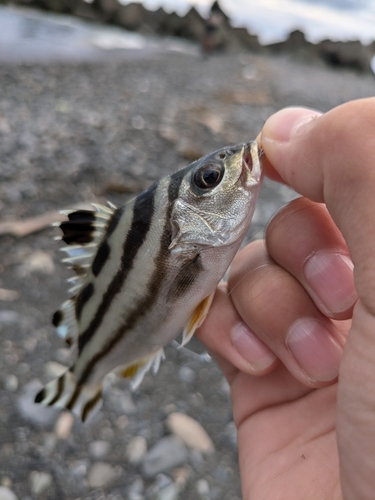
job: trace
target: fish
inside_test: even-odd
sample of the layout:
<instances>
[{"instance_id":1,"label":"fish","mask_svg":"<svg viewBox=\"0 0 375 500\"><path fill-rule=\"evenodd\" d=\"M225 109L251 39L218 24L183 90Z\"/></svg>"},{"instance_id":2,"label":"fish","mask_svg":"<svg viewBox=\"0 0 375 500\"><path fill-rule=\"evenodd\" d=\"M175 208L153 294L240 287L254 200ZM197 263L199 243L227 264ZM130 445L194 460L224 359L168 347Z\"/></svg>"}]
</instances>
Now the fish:
<instances>
[{"instance_id":1,"label":"fish","mask_svg":"<svg viewBox=\"0 0 375 500\"><path fill-rule=\"evenodd\" d=\"M123 206L93 204L93 210L65 211L67 219L59 224L65 246L61 249L66 255L63 261L75 271L76 275L69 279L71 297L54 313L52 321L58 333L74 351L76 361L61 376L49 382L35 397L36 403L70 410L83 421L101 404L104 377L112 371L130 381L132 389L137 388L150 368L156 373L164 356L164 347L182 333L182 346L189 341L208 313L217 286L229 267L249 228L262 178L261 153L255 141L246 143L220 149L161 179Z\"/></svg>"}]
</instances>

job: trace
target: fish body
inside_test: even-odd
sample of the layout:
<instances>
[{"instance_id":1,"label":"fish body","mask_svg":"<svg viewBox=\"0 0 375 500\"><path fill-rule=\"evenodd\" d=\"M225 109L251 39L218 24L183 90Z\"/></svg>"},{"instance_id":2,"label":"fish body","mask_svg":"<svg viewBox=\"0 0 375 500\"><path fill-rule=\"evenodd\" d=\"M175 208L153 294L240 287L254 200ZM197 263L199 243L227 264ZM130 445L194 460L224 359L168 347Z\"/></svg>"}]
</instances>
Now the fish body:
<instances>
[{"instance_id":1,"label":"fish body","mask_svg":"<svg viewBox=\"0 0 375 500\"><path fill-rule=\"evenodd\" d=\"M59 378L49 383L36 397L36 402L71 409L84 420L100 401L103 377L112 370L126 378L136 387L151 366L156 371L163 356L163 347L183 331L183 343L187 342L206 316L216 287L232 261L250 225L261 180L261 167L256 143L252 142L216 151L162 179L121 208L97 206L95 211L79 211L68 213L69 220L61 223L67 256L65 260L77 273L77 277L71 279L73 296L54 315L53 322L59 334L76 347L77 355L74 365Z\"/></svg>"}]
</instances>

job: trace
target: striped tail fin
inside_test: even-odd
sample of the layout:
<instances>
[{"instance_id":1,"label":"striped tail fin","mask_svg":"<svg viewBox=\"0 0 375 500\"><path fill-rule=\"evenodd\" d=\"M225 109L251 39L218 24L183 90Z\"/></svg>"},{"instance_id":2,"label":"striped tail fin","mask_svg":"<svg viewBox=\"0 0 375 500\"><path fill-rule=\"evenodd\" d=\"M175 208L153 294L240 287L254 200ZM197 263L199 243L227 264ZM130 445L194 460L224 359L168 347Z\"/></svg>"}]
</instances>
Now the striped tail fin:
<instances>
[{"instance_id":1,"label":"striped tail fin","mask_svg":"<svg viewBox=\"0 0 375 500\"><path fill-rule=\"evenodd\" d=\"M102 385L95 386L77 385L74 374L68 369L63 375L47 384L35 397L35 403L39 403L45 406L52 406L58 408L64 408L70 410L84 422L93 411L101 406L102 398Z\"/></svg>"}]
</instances>

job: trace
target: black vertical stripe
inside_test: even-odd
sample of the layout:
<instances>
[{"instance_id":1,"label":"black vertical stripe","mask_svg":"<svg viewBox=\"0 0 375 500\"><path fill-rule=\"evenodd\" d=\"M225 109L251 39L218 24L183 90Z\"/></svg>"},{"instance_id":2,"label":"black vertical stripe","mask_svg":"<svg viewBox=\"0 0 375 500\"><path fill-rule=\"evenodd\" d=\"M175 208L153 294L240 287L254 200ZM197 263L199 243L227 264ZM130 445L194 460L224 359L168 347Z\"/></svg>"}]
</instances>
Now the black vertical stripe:
<instances>
[{"instance_id":1,"label":"black vertical stripe","mask_svg":"<svg viewBox=\"0 0 375 500\"><path fill-rule=\"evenodd\" d=\"M56 393L54 397L48 404L50 406L51 406L57 402L63 392L65 383L65 374L61 376L60 376L57 382L57 389Z\"/></svg>"},{"instance_id":2,"label":"black vertical stripe","mask_svg":"<svg viewBox=\"0 0 375 500\"><path fill-rule=\"evenodd\" d=\"M96 393L94 397L87 401L82 410L81 414L81 418L82 422L85 422L89 414L94 408L98 402L101 398L101 389L102 391L101 387L97 393Z\"/></svg>"},{"instance_id":3,"label":"black vertical stripe","mask_svg":"<svg viewBox=\"0 0 375 500\"><path fill-rule=\"evenodd\" d=\"M82 388L82 386L80 385L76 385L76 386L68 402L67 402L65 406L68 410L72 410L74 405L76 402L81 392Z\"/></svg>"},{"instance_id":4,"label":"black vertical stripe","mask_svg":"<svg viewBox=\"0 0 375 500\"><path fill-rule=\"evenodd\" d=\"M92 266L92 271L95 277L97 277L101 271L104 266L110 255L110 248L108 243L105 239L102 244L99 247L96 255L93 261Z\"/></svg>"},{"instance_id":5,"label":"black vertical stripe","mask_svg":"<svg viewBox=\"0 0 375 500\"><path fill-rule=\"evenodd\" d=\"M173 303L175 301L187 292L190 288L203 269L202 263L200 258L200 254L197 254L194 258L183 264L180 270L177 274L171 286L167 296L167 300Z\"/></svg>"},{"instance_id":6,"label":"black vertical stripe","mask_svg":"<svg viewBox=\"0 0 375 500\"><path fill-rule=\"evenodd\" d=\"M149 281L144 297L138 301L138 303L128 314L123 322L100 352L95 355L87 365L79 380L79 384L84 384L87 380L96 363L106 356L118 343L122 339L126 332L132 329L136 324L151 308L158 298L158 293L163 285L163 280L165 276L168 264L168 260L170 253L168 248L170 243L171 234L170 219L170 215L173 208L173 204L177 198L182 181L186 170L184 169L172 175L168 190L168 195L169 205L167 210L167 214L160 242L160 248L155 261L157 265Z\"/></svg>"},{"instance_id":7,"label":"black vertical stripe","mask_svg":"<svg viewBox=\"0 0 375 500\"><path fill-rule=\"evenodd\" d=\"M77 320L79 320L81 316L83 308L85 305L87 303L94 293L94 286L92 282L90 282L81 290L76 298L75 307L75 313Z\"/></svg>"},{"instance_id":8,"label":"black vertical stripe","mask_svg":"<svg viewBox=\"0 0 375 500\"><path fill-rule=\"evenodd\" d=\"M123 245L123 251L121 259L120 268L112 280L103 296L101 303L97 310L95 315L86 330L79 335L78 344L79 355L83 349L86 344L93 336L101 324L105 315L109 308L112 301L121 290L128 275L133 266L135 257L145 240L151 225L152 218L154 213L155 197L157 186L157 182L147 190L139 194L135 200L133 210L133 217L131 225Z\"/></svg>"}]
</instances>

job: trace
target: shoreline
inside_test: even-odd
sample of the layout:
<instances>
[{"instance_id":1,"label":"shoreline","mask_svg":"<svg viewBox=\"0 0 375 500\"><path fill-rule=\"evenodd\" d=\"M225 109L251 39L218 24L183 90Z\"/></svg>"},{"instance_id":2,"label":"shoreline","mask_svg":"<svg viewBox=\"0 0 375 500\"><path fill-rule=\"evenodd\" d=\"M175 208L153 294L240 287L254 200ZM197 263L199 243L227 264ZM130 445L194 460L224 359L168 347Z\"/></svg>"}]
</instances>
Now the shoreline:
<instances>
[{"instance_id":1,"label":"shoreline","mask_svg":"<svg viewBox=\"0 0 375 500\"><path fill-rule=\"evenodd\" d=\"M65 15L87 22L87 28L96 26L98 30L107 27L119 29L119 40L122 33L130 32L136 34L143 35L147 38L153 37L172 37L193 43L198 47L204 46L208 20L202 17L193 6L184 16L180 16L174 12L168 13L161 8L155 11L148 10L141 4L131 3L123 6L116 0L96 0L91 4L83 0L18 0L4 4L5 8L14 7L12 12L17 12L17 8L22 8L18 12L26 17L40 16L44 13L51 13L57 16L54 20L59 25L58 16ZM259 54L288 54L297 60L306 60L316 64L322 62L335 68L348 67L366 73L374 71L375 63L375 40L368 45L362 44L359 40L343 41L322 40L317 43L312 43L307 40L305 34L299 30L293 30L285 40L265 45L260 44L257 34L252 34L245 28L233 27L227 15L220 9L221 21L216 30L213 50L234 54L241 52L249 52ZM86 56L93 59L100 58L99 50L91 48ZM3 41L3 55L9 49ZM69 51L69 39L66 47Z\"/></svg>"}]
</instances>

